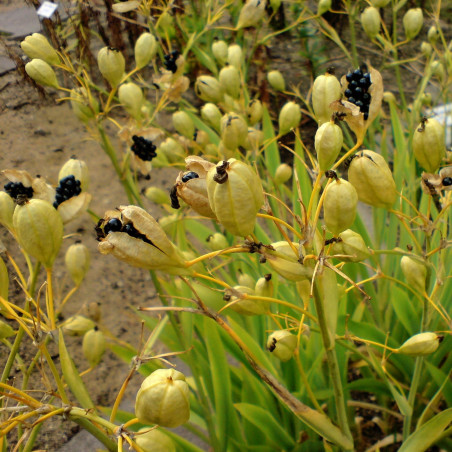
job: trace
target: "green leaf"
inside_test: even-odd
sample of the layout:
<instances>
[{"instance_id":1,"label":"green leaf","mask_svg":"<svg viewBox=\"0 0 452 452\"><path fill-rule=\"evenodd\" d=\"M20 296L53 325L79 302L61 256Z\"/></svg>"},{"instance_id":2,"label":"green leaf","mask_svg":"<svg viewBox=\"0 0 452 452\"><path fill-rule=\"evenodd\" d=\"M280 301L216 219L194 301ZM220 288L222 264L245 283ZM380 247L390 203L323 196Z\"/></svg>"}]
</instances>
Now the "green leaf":
<instances>
[{"instance_id":1,"label":"green leaf","mask_svg":"<svg viewBox=\"0 0 452 452\"><path fill-rule=\"evenodd\" d=\"M275 140L275 135L273 125L268 110L264 104L263 109L262 124L262 128L264 135L264 147L265 145L264 156L265 164L267 169L270 173L274 178L276 170L280 164L280 156L278 147L277 140Z\"/></svg>"},{"instance_id":2,"label":"green leaf","mask_svg":"<svg viewBox=\"0 0 452 452\"><path fill-rule=\"evenodd\" d=\"M391 301L392 299L392 305L395 311L397 319L402 323L409 336L413 335L418 331L420 320L414 305L419 303L417 298L405 290L403 290L396 286L391 288L392 294Z\"/></svg>"}]
</instances>

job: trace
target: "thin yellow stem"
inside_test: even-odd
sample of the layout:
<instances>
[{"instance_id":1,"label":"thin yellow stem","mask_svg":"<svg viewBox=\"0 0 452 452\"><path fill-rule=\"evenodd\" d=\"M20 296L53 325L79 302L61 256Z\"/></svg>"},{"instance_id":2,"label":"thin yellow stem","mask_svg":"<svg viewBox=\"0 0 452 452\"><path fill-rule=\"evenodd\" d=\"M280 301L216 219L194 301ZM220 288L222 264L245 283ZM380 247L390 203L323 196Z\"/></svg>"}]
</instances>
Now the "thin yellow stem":
<instances>
[{"instance_id":1,"label":"thin yellow stem","mask_svg":"<svg viewBox=\"0 0 452 452\"><path fill-rule=\"evenodd\" d=\"M326 189L331 182L331 179L329 179L327 183L319 201L317 207L314 217L312 227L313 232L316 229L318 220L320 215L320 212L322 207L326 192Z\"/></svg>"},{"instance_id":2,"label":"thin yellow stem","mask_svg":"<svg viewBox=\"0 0 452 452\"><path fill-rule=\"evenodd\" d=\"M266 214L258 213L257 215L258 217L268 219L276 223L282 224L283 225L292 232L301 240L303 240L303 236L290 225L286 222L274 216Z\"/></svg>"},{"instance_id":3,"label":"thin yellow stem","mask_svg":"<svg viewBox=\"0 0 452 452\"><path fill-rule=\"evenodd\" d=\"M58 415L62 413L67 409L65 408L59 408L41 417L33 423L32 427L33 427L56 415Z\"/></svg>"},{"instance_id":4,"label":"thin yellow stem","mask_svg":"<svg viewBox=\"0 0 452 452\"><path fill-rule=\"evenodd\" d=\"M340 164L353 154L362 144L363 143L363 139L358 139L357 143L348 151L345 153L343 157L342 157L333 165L332 170L334 170L340 166Z\"/></svg>"},{"instance_id":5,"label":"thin yellow stem","mask_svg":"<svg viewBox=\"0 0 452 452\"><path fill-rule=\"evenodd\" d=\"M231 286L224 282L215 278L197 272L193 272L193 277L196 277L208 280L228 289L232 287Z\"/></svg>"},{"instance_id":6,"label":"thin yellow stem","mask_svg":"<svg viewBox=\"0 0 452 452\"><path fill-rule=\"evenodd\" d=\"M320 184L322 177L322 173L319 171L316 178L313 188L310 198L307 211L307 218L310 218L312 207L313 209L313 203L316 195L320 188L321 184Z\"/></svg>"},{"instance_id":7,"label":"thin yellow stem","mask_svg":"<svg viewBox=\"0 0 452 452\"><path fill-rule=\"evenodd\" d=\"M47 278L47 290L46 297L47 315L50 321L51 330L55 330L56 328L55 316L54 303L53 293L52 272L52 268L46 268Z\"/></svg>"},{"instance_id":8,"label":"thin yellow stem","mask_svg":"<svg viewBox=\"0 0 452 452\"><path fill-rule=\"evenodd\" d=\"M135 367L133 367L129 372L121 387L119 392L115 400L110 417L110 422L114 422L116 417L117 411L121 402L128 384L133 376L135 372Z\"/></svg>"},{"instance_id":9,"label":"thin yellow stem","mask_svg":"<svg viewBox=\"0 0 452 452\"><path fill-rule=\"evenodd\" d=\"M41 406L41 403L21 390L9 385L5 383L0 383L0 388L7 390L14 393L18 395L25 400L26 400L27 404L28 405L34 408L37 408ZM7 394L3 394L6 395L7 397Z\"/></svg>"},{"instance_id":10,"label":"thin yellow stem","mask_svg":"<svg viewBox=\"0 0 452 452\"><path fill-rule=\"evenodd\" d=\"M233 247L222 250L212 252L205 254L185 263L186 267L189 267L194 265L207 259L211 259L218 256L227 254L245 252L249 252L249 248L238 245L238 246Z\"/></svg>"},{"instance_id":11,"label":"thin yellow stem","mask_svg":"<svg viewBox=\"0 0 452 452\"><path fill-rule=\"evenodd\" d=\"M59 307L57 312L60 313L62 310L64 306L73 294L78 290L79 286L77 285L78 286L74 286L67 294L61 303Z\"/></svg>"},{"instance_id":12,"label":"thin yellow stem","mask_svg":"<svg viewBox=\"0 0 452 452\"><path fill-rule=\"evenodd\" d=\"M54 363L46 347L45 343L40 346L41 354L45 357L50 369L53 376L58 389L58 391L62 400L65 404L69 404L69 400L67 396L61 379Z\"/></svg>"}]
</instances>

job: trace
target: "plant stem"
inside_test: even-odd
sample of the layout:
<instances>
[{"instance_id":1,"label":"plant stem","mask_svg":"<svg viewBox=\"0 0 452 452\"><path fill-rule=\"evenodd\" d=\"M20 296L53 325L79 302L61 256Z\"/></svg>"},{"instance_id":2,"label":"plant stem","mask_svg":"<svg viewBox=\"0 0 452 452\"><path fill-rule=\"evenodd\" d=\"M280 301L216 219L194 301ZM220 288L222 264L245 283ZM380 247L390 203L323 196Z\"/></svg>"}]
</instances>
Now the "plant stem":
<instances>
[{"instance_id":1,"label":"plant stem","mask_svg":"<svg viewBox=\"0 0 452 452\"><path fill-rule=\"evenodd\" d=\"M50 325L52 331L56 329L55 314L54 303L53 290L52 275L52 271L51 267L46 269L47 277L47 296L46 300L47 304L47 316L50 321Z\"/></svg>"},{"instance_id":2,"label":"plant stem","mask_svg":"<svg viewBox=\"0 0 452 452\"><path fill-rule=\"evenodd\" d=\"M354 67L358 67L358 56L356 44L355 18L356 5L351 4L356 2L347 2L347 6L349 22L350 36L351 44L352 58L352 62Z\"/></svg>"}]
</instances>

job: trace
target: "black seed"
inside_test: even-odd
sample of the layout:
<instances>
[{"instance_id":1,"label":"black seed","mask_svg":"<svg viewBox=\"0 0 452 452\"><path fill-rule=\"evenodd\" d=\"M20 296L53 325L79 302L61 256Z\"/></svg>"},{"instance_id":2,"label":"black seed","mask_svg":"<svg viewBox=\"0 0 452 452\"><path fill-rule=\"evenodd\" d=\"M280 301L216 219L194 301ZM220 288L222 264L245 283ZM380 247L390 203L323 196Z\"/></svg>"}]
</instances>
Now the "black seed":
<instances>
[{"instance_id":1,"label":"black seed","mask_svg":"<svg viewBox=\"0 0 452 452\"><path fill-rule=\"evenodd\" d=\"M117 218L111 218L104 227L104 233L107 234L111 232L114 232L121 231L122 225L121 221Z\"/></svg>"},{"instance_id":2,"label":"black seed","mask_svg":"<svg viewBox=\"0 0 452 452\"><path fill-rule=\"evenodd\" d=\"M368 79L364 77L359 80L359 85L364 88L368 88L370 85L370 80L368 80Z\"/></svg>"},{"instance_id":3,"label":"black seed","mask_svg":"<svg viewBox=\"0 0 452 452\"><path fill-rule=\"evenodd\" d=\"M357 106L360 107L360 110L362 106L363 108L363 104L362 101L358 100L355 102L356 107Z\"/></svg>"},{"instance_id":4,"label":"black seed","mask_svg":"<svg viewBox=\"0 0 452 452\"><path fill-rule=\"evenodd\" d=\"M11 198L17 200L19 197L32 198L33 196L34 191L33 191L32 187L26 187L20 182L8 182L4 187L5 190Z\"/></svg>"},{"instance_id":5,"label":"black seed","mask_svg":"<svg viewBox=\"0 0 452 452\"><path fill-rule=\"evenodd\" d=\"M355 89L358 85L357 81L356 80L352 80L349 84L349 88L351 89Z\"/></svg>"},{"instance_id":6,"label":"black seed","mask_svg":"<svg viewBox=\"0 0 452 452\"><path fill-rule=\"evenodd\" d=\"M356 99L354 97L350 97L349 96L348 101L354 104L356 103Z\"/></svg>"},{"instance_id":7,"label":"black seed","mask_svg":"<svg viewBox=\"0 0 452 452\"><path fill-rule=\"evenodd\" d=\"M347 72L346 79L349 83L350 82L353 80L353 76L352 72L349 72L348 74Z\"/></svg>"},{"instance_id":8,"label":"black seed","mask_svg":"<svg viewBox=\"0 0 452 452\"><path fill-rule=\"evenodd\" d=\"M358 69L353 72L353 80L358 80L363 77L363 74L361 70L359 69Z\"/></svg>"},{"instance_id":9,"label":"black seed","mask_svg":"<svg viewBox=\"0 0 452 452\"><path fill-rule=\"evenodd\" d=\"M195 178L199 178L199 175L195 172L191 171L182 176L182 182L187 182L187 181Z\"/></svg>"},{"instance_id":10,"label":"black seed","mask_svg":"<svg viewBox=\"0 0 452 452\"><path fill-rule=\"evenodd\" d=\"M446 177L444 178L443 178L442 182L443 186L451 186L452 184L452 177Z\"/></svg>"},{"instance_id":11,"label":"black seed","mask_svg":"<svg viewBox=\"0 0 452 452\"><path fill-rule=\"evenodd\" d=\"M134 143L131 147L132 152L139 158L144 161L151 161L156 155L156 147L151 140L148 140L143 137L134 135L132 138Z\"/></svg>"},{"instance_id":12,"label":"black seed","mask_svg":"<svg viewBox=\"0 0 452 452\"><path fill-rule=\"evenodd\" d=\"M371 98L371 95L367 93L364 93L362 97L363 101L366 102L370 102Z\"/></svg>"},{"instance_id":13,"label":"black seed","mask_svg":"<svg viewBox=\"0 0 452 452\"><path fill-rule=\"evenodd\" d=\"M351 95L352 97L352 91L350 89L346 89L344 95L345 93L346 98L350 97Z\"/></svg>"},{"instance_id":14,"label":"black seed","mask_svg":"<svg viewBox=\"0 0 452 452\"><path fill-rule=\"evenodd\" d=\"M356 87L354 91L354 96L360 98L361 98L363 94L363 89L359 87Z\"/></svg>"},{"instance_id":15,"label":"black seed","mask_svg":"<svg viewBox=\"0 0 452 452\"><path fill-rule=\"evenodd\" d=\"M368 113L364 113L364 120L367 120L368 118Z\"/></svg>"}]
</instances>

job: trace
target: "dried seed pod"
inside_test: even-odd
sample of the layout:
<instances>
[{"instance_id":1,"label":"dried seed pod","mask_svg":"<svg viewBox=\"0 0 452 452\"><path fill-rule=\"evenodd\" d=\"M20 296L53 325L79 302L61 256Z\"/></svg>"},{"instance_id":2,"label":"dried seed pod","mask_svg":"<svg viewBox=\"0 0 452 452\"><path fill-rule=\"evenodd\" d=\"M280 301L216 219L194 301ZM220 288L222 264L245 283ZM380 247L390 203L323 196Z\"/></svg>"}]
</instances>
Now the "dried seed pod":
<instances>
[{"instance_id":1,"label":"dried seed pod","mask_svg":"<svg viewBox=\"0 0 452 452\"><path fill-rule=\"evenodd\" d=\"M325 74L317 77L314 82L312 92L312 103L315 115L319 125L323 124L331 119L332 111L330 104L340 99L342 94L340 82L332 73L326 72Z\"/></svg>"},{"instance_id":2,"label":"dried seed pod","mask_svg":"<svg viewBox=\"0 0 452 452\"><path fill-rule=\"evenodd\" d=\"M95 323L90 319L81 315L75 315L67 320L62 329L67 333L72 336L82 336L88 331L95 327Z\"/></svg>"},{"instance_id":3,"label":"dried seed pod","mask_svg":"<svg viewBox=\"0 0 452 452\"><path fill-rule=\"evenodd\" d=\"M284 78L280 71L276 70L271 70L267 75L267 79L270 85L275 91L279 91L282 92L286 90L285 82Z\"/></svg>"},{"instance_id":4,"label":"dried seed pod","mask_svg":"<svg viewBox=\"0 0 452 452\"><path fill-rule=\"evenodd\" d=\"M293 129L297 127L301 119L301 110L299 105L294 102L287 102L282 108L279 114L279 135L284 135Z\"/></svg>"},{"instance_id":5,"label":"dried seed pod","mask_svg":"<svg viewBox=\"0 0 452 452\"><path fill-rule=\"evenodd\" d=\"M269 352L270 352L282 362L287 362L292 358L297 345L297 336L293 334L286 330L277 330L272 333L268 338L267 343L267 348Z\"/></svg>"},{"instance_id":6,"label":"dried seed pod","mask_svg":"<svg viewBox=\"0 0 452 452\"><path fill-rule=\"evenodd\" d=\"M293 171L292 167L285 163L279 165L275 172L275 176L274 181L275 185L281 185L289 181L292 176Z\"/></svg>"},{"instance_id":7,"label":"dried seed pod","mask_svg":"<svg viewBox=\"0 0 452 452\"><path fill-rule=\"evenodd\" d=\"M237 44L232 44L228 46L228 56L227 60L228 64L235 66L236 68L240 70L243 62L243 55L242 48Z\"/></svg>"},{"instance_id":8,"label":"dried seed pod","mask_svg":"<svg viewBox=\"0 0 452 452\"><path fill-rule=\"evenodd\" d=\"M239 97L241 90L241 83L239 70L233 65L230 65L225 67L220 71L219 76L219 81L222 88L225 93L236 99Z\"/></svg>"},{"instance_id":9,"label":"dried seed pod","mask_svg":"<svg viewBox=\"0 0 452 452\"><path fill-rule=\"evenodd\" d=\"M241 273L240 271L238 278L238 284L241 286L245 286L249 288L254 290L255 285L255 281L253 277L247 273Z\"/></svg>"},{"instance_id":10,"label":"dried seed pod","mask_svg":"<svg viewBox=\"0 0 452 452\"><path fill-rule=\"evenodd\" d=\"M157 204L163 205L166 204L170 204L170 200L169 196L167 192L158 187L148 187L145 191L145 197L151 201Z\"/></svg>"},{"instance_id":11,"label":"dried seed pod","mask_svg":"<svg viewBox=\"0 0 452 452\"><path fill-rule=\"evenodd\" d=\"M419 163L427 172L432 173L436 172L446 154L445 139L445 133L444 128L440 122L433 118L428 119L424 118L415 131L412 142L414 156Z\"/></svg>"},{"instance_id":12,"label":"dried seed pod","mask_svg":"<svg viewBox=\"0 0 452 452\"><path fill-rule=\"evenodd\" d=\"M104 78L108 81L113 88L115 88L118 86L124 75L125 67L125 60L121 52L118 50L107 47L103 47L98 53L97 59L99 70Z\"/></svg>"},{"instance_id":13,"label":"dried seed pod","mask_svg":"<svg viewBox=\"0 0 452 452\"><path fill-rule=\"evenodd\" d=\"M269 273L261 277L257 280L254 288L256 295L264 297L273 297L274 287L271 273Z\"/></svg>"},{"instance_id":14,"label":"dried seed pod","mask_svg":"<svg viewBox=\"0 0 452 452\"><path fill-rule=\"evenodd\" d=\"M323 202L325 224L328 230L336 236L343 231L351 226L355 220L358 195L353 185L349 182L343 179L336 180L333 180L328 186L325 191L324 204Z\"/></svg>"},{"instance_id":15,"label":"dried seed pod","mask_svg":"<svg viewBox=\"0 0 452 452\"><path fill-rule=\"evenodd\" d=\"M28 36L22 41L20 45L25 54L31 59L40 59L51 65L57 65L61 62L59 57L57 53L54 48L50 44L45 36L39 33L34 33Z\"/></svg>"},{"instance_id":16,"label":"dried seed pod","mask_svg":"<svg viewBox=\"0 0 452 452\"><path fill-rule=\"evenodd\" d=\"M87 247L81 243L77 243L70 246L66 252L65 257L65 264L68 271L75 285L78 286L80 285L89 269L90 265L90 255L89 251Z\"/></svg>"},{"instance_id":17,"label":"dried seed pod","mask_svg":"<svg viewBox=\"0 0 452 452\"><path fill-rule=\"evenodd\" d=\"M7 338L16 334L12 327L4 321L0 320L0 340L6 339Z\"/></svg>"},{"instance_id":18,"label":"dried seed pod","mask_svg":"<svg viewBox=\"0 0 452 452\"><path fill-rule=\"evenodd\" d=\"M437 349L439 345L441 337L433 332L424 332L415 335L410 338L406 341L397 349L397 353L401 353L406 355L415 356L421 356L428 355L434 353Z\"/></svg>"},{"instance_id":19,"label":"dried seed pod","mask_svg":"<svg viewBox=\"0 0 452 452\"><path fill-rule=\"evenodd\" d=\"M176 452L176 448L175 444L171 438L167 434L163 433L161 428L149 430L150 429L146 427L139 430L136 435L134 439L137 445L145 452Z\"/></svg>"},{"instance_id":20,"label":"dried seed pod","mask_svg":"<svg viewBox=\"0 0 452 452\"><path fill-rule=\"evenodd\" d=\"M396 186L390 169L385 160L381 155L369 150L365 150L358 153L352 161L349 167L348 174L348 180L355 188L358 194L358 199L363 202L372 206L390 208L397 198Z\"/></svg>"},{"instance_id":21,"label":"dried seed pod","mask_svg":"<svg viewBox=\"0 0 452 452\"><path fill-rule=\"evenodd\" d=\"M151 60L155 57L158 49L156 38L151 33L145 32L140 35L135 44L134 51L134 55L137 69L141 69L149 64Z\"/></svg>"},{"instance_id":22,"label":"dried seed pod","mask_svg":"<svg viewBox=\"0 0 452 452\"><path fill-rule=\"evenodd\" d=\"M215 58L220 65L224 65L227 61L228 55L228 46L225 41L221 40L219 40L212 43L212 52Z\"/></svg>"},{"instance_id":23,"label":"dried seed pod","mask_svg":"<svg viewBox=\"0 0 452 452\"><path fill-rule=\"evenodd\" d=\"M140 87L134 83L129 82L123 84L119 87L118 94L119 100L122 105L129 115L138 120L140 119L142 115L141 110L143 105L144 99L143 93Z\"/></svg>"},{"instance_id":24,"label":"dried seed pod","mask_svg":"<svg viewBox=\"0 0 452 452\"><path fill-rule=\"evenodd\" d=\"M13 200L10 195L3 191L0 191L0 224L1 224L10 230L14 229L13 228L13 215L15 207L15 204Z\"/></svg>"},{"instance_id":25,"label":"dried seed pod","mask_svg":"<svg viewBox=\"0 0 452 452\"><path fill-rule=\"evenodd\" d=\"M229 244L226 237L222 234L217 232L209 236L206 240L210 249L213 251L217 251L222 250L229 247Z\"/></svg>"},{"instance_id":26,"label":"dried seed pod","mask_svg":"<svg viewBox=\"0 0 452 452\"><path fill-rule=\"evenodd\" d=\"M209 170L207 176L207 185L208 197L211 208L219 222L224 226L226 230L232 234L244 237L248 235L253 231L257 213L260 209L264 201L262 185L259 177L249 165L235 159L221 162Z\"/></svg>"},{"instance_id":27,"label":"dried seed pod","mask_svg":"<svg viewBox=\"0 0 452 452\"><path fill-rule=\"evenodd\" d=\"M82 191L87 191L89 187L89 173L88 168L85 161L79 159L72 157L64 163L59 172L58 176L58 180L64 179L65 177L73 175L76 180L80 181Z\"/></svg>"},{"instance_id":28,"label":"dried seed pod","mask_svg":"<svg viewBox=\"0 0 452 452\"><path fill-rule=\"evenodd\" d=\"M211 103L206 103L201 109L201 116L205 122L219 132L220 130L220 126L222 115L220 110L215 104Z\"/></svg>"},{"instance_id":29,"label":"dried seed pod","mask_svg":"<svg viewBox=\"0 0 452 452\"><path fill-rule=\"evenodd\" d=\"M190 416L189 393L189 388L184 375L180 372L173 369L158 369L148 376L143 382L136 396L135 410L135 414L141 423L148 424L157 424L161 426L172 428L179 426L187 422Z\"/></svg>"},{"instance_id":30,"label":"dried seed pod","mask_svg":"<svg viewBox=\"0 0 452 452\"><path fill-rule=\"evenodd\" d=\"M380 30L381 20L380 14L377 8L372 6L366 8L361 15L361 23L364 30L367 35L372 39L373 39L378 35Z\"/></svg>"},{"instance_id":31,"label":"dried seed pod","mask_svg":"<svg viewBox=\"0 0 452 452\"><path fill-rule=\"evenodd\" d=\"M336 160L342 148L343 142L343 136L341 128L332 121L327 121L318 128L315 137L315 147L320 170L323 171L329 170Z\"/></svg>"},{"instance_id":32,"label":"dried seed pod","mask_svg":"<svg viewBox=\"0 0 452 452\"><path fill-rule=\"evenodd\" d=\"M193 121L189 115L184 111L178 111L172 114L172 119L173 125L177 132L187 138L192 140L195 132L195 127Z\"/></svg>"},{"instance_id":33,"label":"dried seed pod","mask_svg":"<svg viewBox=\"0 0 452 452\"><path fill-rule=\"evenodd\" d=\"M412 258L408 256L403 256L400 263L402 271L406 281L410 287L414 288L421 293L424 293L426 289L425 285L427 276L427 269L425 265L418 260Z\"/></svg>"},{"instance_id":34,"label":"dried seed pod","mask_svg":"<svg viewBox=\"0 0 452 452\"><path fill-rule=\"evenodd\" d=\"M19 243L25 252L44 264L45 268L51 268L58 253L62 242L63 234L63 223L61 217L53 206L49 203L43 200L37 199L31 199L24 204L16 206L13 217L13 224Z\"/></svg>"},{"instance_id":35,"label":"dried seed pod","mask_svg":"<svg viewBox=\"0 0 452 452\"><path fill-rule=\"evenodd\" d=\"M268 310L268 303L258 300L250 300L246 298L246 294L250 295L254 295L254 289L250 287L242 285L238 285L233 287L233 289L227 289L225 292L225 296L222 298L229 303L234 301L234 303L230 305L230 308L236 312L242 315L258 315L265 314Z\"/></svg>"},{"instance_id":36,"label":"dried seed pod","mask_svg":"<svg viewBox=\"0 0 452 452\"><path fill-rule=\"evenodd\" d=\"M339 259L344 262L360 262L366 260L371 255L361 235L349 229L348 229L340 233L338 237L340 240L333 243L330 254L335 255L345 255L349 257L340 257Z\"/></svg>"},{"instance_id":37,"label":"dried seed pod","mask_svg":"<svg viewBox=\"0 0 452 452\"><path fill-rule=\"evenodd\" d=\"M248 105L246 114L247 112L248 123L252 126L253 126L259 122L262 118L263 112L263 107L261 101L257 99L252 99Z\"/></svg>"},{"instance_id":38,"label":"dried seed pod","mask_svg":"<svg viewBox=\"0 0 452 452\"><path fill-rule=\"evenodd\" d=\"M8 271L6 265L1 257L0 258L0 297L7 301L8 300L9 284L9 280ZM3 305L0 304L0 313L3 309Z\"/></svg>"},{"instance_id":39,"label":"dried seed pod","mask_svg":"<svg viewBox=\"0 0 452 452\"><path fill-rule=\"evenodd\" d=\"M194 88L196 93L199 98L207 102L217 103L221 102L223 98L223 94L221 86L218 80L211 76L206 75L202 75L197 77Z\"/></svg>"},{"instance_id":40,"label":"dried seed pod","mask_svg":"<svg viewBox=\"0 0 452 452\"><path fill-rule=\"evenodd\" d=\"M105 351L106 345L105 336L96 326L85 333L83 338L82 347L84 355L87 360L92 368L98 365Z\"/></svg>"},{"instance_id":41,"label":"dried seed pod","mask_svg":"<svg viewBox=\"0 0 452 452\"><path fill-rule=\"evenodd\" d=\"M266 5L267 4L266 0L247 0L241 9L239 17L236 28L239 29L251 27L256 27L262 19L264 17Z\"/></svg>"},{"instance_id":42,"label":"dried seed pod","mask_svg":"<svg viewBox=\"0 0 452 452\"><path fill-rule=\"evenodd\" d=\"M36 58L29 62L25 66L25 70L30 78L40 85L52 87L58 89L59 85L54 71L50 65L41 59Z\"/></svg>"},{"instance_id":43,"label":"dried seed pod","mask_svg":"<svg viewBox=\"0 0 452 452\"><path fill-rule=\"evenodd\" d=\"M240 146L244 146L247 138L248 132L248 128L245 120L239 115L235 113L229 113L222 117L220 126L222 141L225 147L230 150L235 150Z\"/></svg>"},{"instance_id":44,"label":"dried seed pod","mask_svg":"<svg viewBox=\"0 0 452 452\"><path fill-rule=\"evenodd\" d=\"M411 40L418 35L422 28L423 24L423 13L421 8L410 8L405 14L403 18L403 24L405 31L406 39Z\"/></svg>"}]
</instances>

